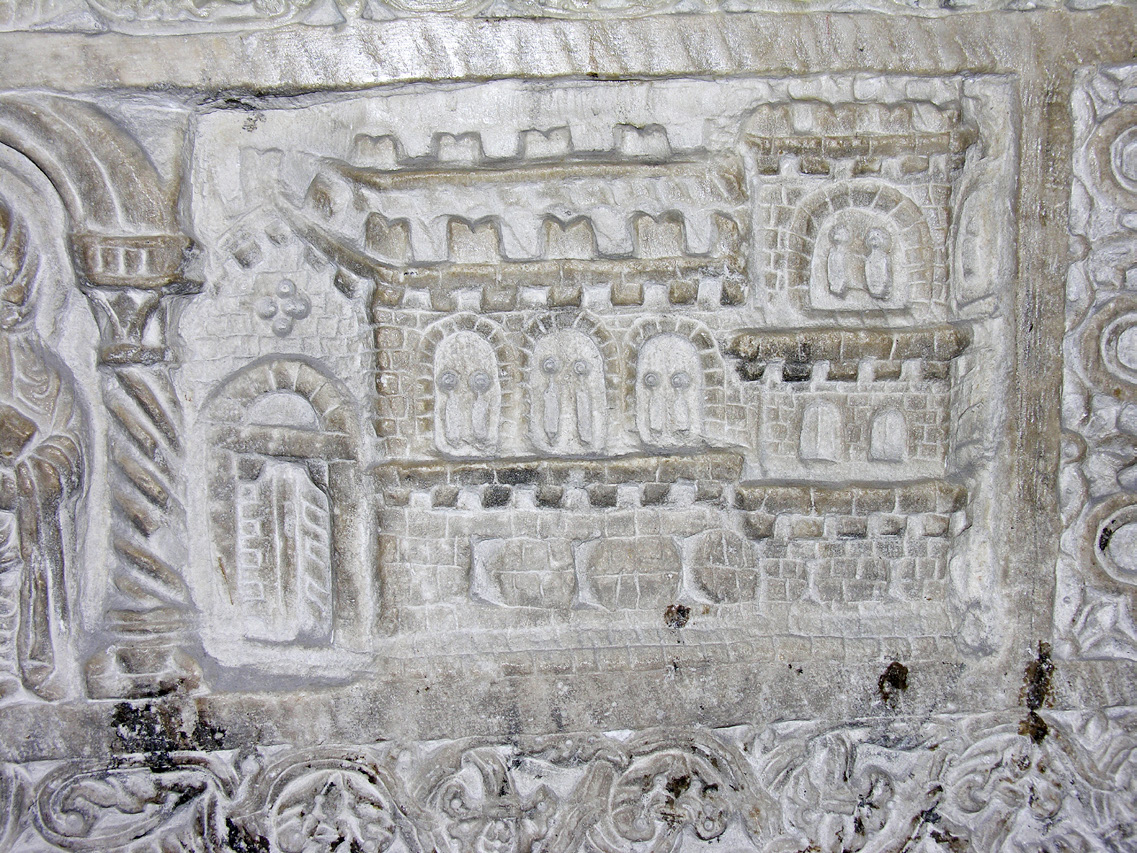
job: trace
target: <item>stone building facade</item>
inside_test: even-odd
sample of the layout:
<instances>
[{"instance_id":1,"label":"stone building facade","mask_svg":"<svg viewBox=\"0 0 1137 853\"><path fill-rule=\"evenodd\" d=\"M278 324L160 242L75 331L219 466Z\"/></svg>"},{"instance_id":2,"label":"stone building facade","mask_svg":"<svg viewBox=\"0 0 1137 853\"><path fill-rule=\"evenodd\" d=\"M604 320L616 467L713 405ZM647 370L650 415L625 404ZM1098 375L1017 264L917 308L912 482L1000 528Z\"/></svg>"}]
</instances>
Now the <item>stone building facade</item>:
<instances>
[{"instance_id":1,"label":"stone building facade","mask_svg":"<svg viewBox=\"0 0 1137 853\"><path fill-rule=\"evenodd\" d=\"M0 850L657 853L668 851L1130 850L1136 843L1137 637L1133 614L1137 473L1137 272L1137 23L1131 6L877 3L564 2L16 0L0 8Z\"/></svg>"}]
</instances>

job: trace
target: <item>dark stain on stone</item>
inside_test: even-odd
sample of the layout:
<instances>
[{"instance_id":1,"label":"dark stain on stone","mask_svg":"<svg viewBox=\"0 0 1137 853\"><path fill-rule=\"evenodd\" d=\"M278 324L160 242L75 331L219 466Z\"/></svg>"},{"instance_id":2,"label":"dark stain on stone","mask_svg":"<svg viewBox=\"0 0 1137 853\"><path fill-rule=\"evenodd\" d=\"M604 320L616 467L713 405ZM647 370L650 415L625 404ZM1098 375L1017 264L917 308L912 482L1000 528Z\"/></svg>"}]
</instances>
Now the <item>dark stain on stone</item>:
<instances>
[{"instance_id":1,"label":"dark stain on stone","mask_svg":"<svg viewBox=\"0 0 1137 853\"><path fill-rule=\"evenodd\" d=\"M225 730L199 717L191 733L182 730L180 714L174 706L161 702L134 703L122 702L115 706L111 720L121 745L121 753L141 754L149 767L156 772L171 769L174 765L169 753L184 750L216 750L224 747Z\"/></svg>"},{"instance_id":2,"label":"dark stain on stone","mask_svg":"<svg viewBox=\"0 0 1137 853\"><path fill-rule=\"evenodd\" d=\"M664 615L664 622L668 627L676 629L681 629L688 623L690 616L690 608L681 604L676 605L670 605L665 608Z\"/></svg>"},{"instance_id":3,"label":"dark stain on stone","mask_svg":"<svg viewBox=\"0 0 1137 853\"><path fill-rule=\"evenodd\" d=\"M878 690L883 700L890 701L898 691L906 691L908 687L908 667L897 661L892 661L878 679Z\"/></svg>"},{"instance_id":4,"label":"dark stain on stone","mask_svg":"<svg viewBox=\"0 0 1137 853\"><path fill-rule=\"evenodd\" d=\"M1035 744L1041 744L1048 734L1049 730L1048 726L1041 716L1037 714L1033 709L1028 712L1027 718L1020 723L1019 734L1025 736L1029 736Z\"/></svg>"},{"instance_id":5,"label":"dark stain on stone","mask_svg":"<svg viewBox=\"0 0 1137 853\"><path fill-rule=\"evenodd\" d=\"M1114 531L1112 525L1106 525L1102 530L1099 537L1098 546L1100 551L1105 552L1112 538Z\"/></svg>"},{"instance_id":6,"label":"dark stain on stone","mask_svg":"<svg viewBox=\"0 0 1137 853\"><path fill-rule=\"evenodd\" d=\"M185 748L186 739L180 731L169 706L153 703L139 705L123 702L115 706L111 720L124 752L142 754L147 765L157 773L174 767L170 757L170 752Z\"/></svg>"},{"instance_id":7,"label":"dark stain on stone","mask_svg":"<svg viewBox=\"0 0 1137 853\"><path fill-rule=\"evenodd\" d=\"M211 750L224 748L225 732L223 728L212 724L205 719L199 716L190 737L193 747L203 750Z\"/></svg>"},{"instance_id":8,"label":"dark stain on stone","mask_svg":"<svg viewBox=\"0 0 1137 853\"><path fill-rule=\"evenodd\" d=\"M742 361L737 364L737 370L740 377L745 381L756 381L761 380L765 372L766 364L762 362Z\"/></svg>"},{"instance_id":9,"label":"dark stain on stone","mask_svg":"<svg viewBox=\"0 0 1137 853\"><path fill-rule=\"evenodd\" d=\"M1051 658L1051 648L1049 644L1044 642L1039 642L1037 658L1029 662L1026 668L1022 696L1023 701L1032 712L1040 709L1047 701L1052 688L1052 681L1055 668Z\"/></svg>"},{"instance_id":10,"label":"dark stain on stone","mask_svg":"<svg viewBox=\"0 0 1137 853\"><path fill-rule=\"evenodd\" d=\"M227 833L226 846L233 853L270 853L271 849L269 841L261 835L252 833L242 826L236 823L230 818L226 817L225 822Z\"/></svg>"},{"instance_id":11,"label":"dark stain on stone","mask_svg":"<svg viewBox=\"0 0 1137 853\"><path fill-rule=\"evenodd\" d=\"M502 507L508 505L513 491L508 486L492 485L486 487L483 493L483 506L487 508L496 507Z\"/></svg>"},{"instance_id":12,"label":"dark stain on stone","mask_svg":"<svg viewBox=\"0 0 1137 853\"><path fill-rule=\"evenodd\" d=\"M692 781L690 775L684 775L672 778L666 783L666 789L668 793L674 800L678 800L690 788Z\"/></svg>"},{"instance_id":13,"label":"dark stain on stone","mask_svg":"<svg viewBox=\"0 0 1137 853\"><path fill-rule=\"evenodd\" d=\"M522 485L529 485L534 483L538 480L539 472L534 468L502 468L497 471L497 478L500 483L513 486Z\"/></svg>"},{"instance_id":14,"label":"dark stain on stone","mask_svg":"<svg viewBox=\"0 0 1137 853\"><path fill-rule=\"evenodd\" d=\"M929 833L930 836L936 843L946 847L952 853L966 853L970 848L969 842L965 839L943 830L939 829L932 829Z\"/></svg>"},{"instance_id":15,"label":"dark stain on stone","mask_svg":"<svg viewBox=\"0 0 1137 853\"><path fill-rule=\"evenodd\" d=\"M595 484L587 489L590 503L593 507L606 508L615 507L617 503L618 493L616 486L604 484Z\"/></svg>"},{"instance_id":16,"label":"dark stain on stone","mask_svg":"<svg viewBox=\"0 0 1137 853\"><path fill-rule=\"evenodd\" d=\"M786 382L806 382L810 380L812 376L813 365L811 363L791 362L786 362L783 367L783 380Z\"/></svg>"},{"instance_id":17,"label":"dark stain on stone","mask_svg":"<svg viewBox=\"0 0 1137 853\"><path fill-rule=\"evenodd\" d=\"M1037 712L1048 701L1050 697L1055 666L1051 658L1051 646L1047 643L1039 641L1037 657L1028 663L1026 667L1021 697L1028 709L1028 716L1020 723L1019 731L1021 735L1030 737L1035 744L1041 744L1049 732L1048 725ZM1108 543L1104 530L1103 539Z\"/></svg>"}]
</instances>

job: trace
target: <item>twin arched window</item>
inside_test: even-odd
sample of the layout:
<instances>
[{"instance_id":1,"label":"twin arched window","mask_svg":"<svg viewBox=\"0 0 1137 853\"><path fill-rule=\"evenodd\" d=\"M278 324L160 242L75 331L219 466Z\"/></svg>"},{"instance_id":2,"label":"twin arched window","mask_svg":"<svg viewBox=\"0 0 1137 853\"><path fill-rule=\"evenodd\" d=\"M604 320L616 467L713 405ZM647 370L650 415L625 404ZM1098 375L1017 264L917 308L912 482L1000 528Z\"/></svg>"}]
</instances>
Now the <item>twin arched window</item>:
<instances>
[{"instance_id":1,"label":"twin arched window","mask_svg":"<svg viewBox=\"0 0 1137 853\"><path fill-rule=\"evenodd\" d=\"M836 404L826 401L818 401L808 405L803 413L800 434L799 455L803 461L839 462L845 453L844 423L842 413ZM890 462L901 462L907 460L908 430L906 420L902 412L894 408L889 408L874 414L869 429L868 458L873 461Z\"/></svg>"}]
</instances>

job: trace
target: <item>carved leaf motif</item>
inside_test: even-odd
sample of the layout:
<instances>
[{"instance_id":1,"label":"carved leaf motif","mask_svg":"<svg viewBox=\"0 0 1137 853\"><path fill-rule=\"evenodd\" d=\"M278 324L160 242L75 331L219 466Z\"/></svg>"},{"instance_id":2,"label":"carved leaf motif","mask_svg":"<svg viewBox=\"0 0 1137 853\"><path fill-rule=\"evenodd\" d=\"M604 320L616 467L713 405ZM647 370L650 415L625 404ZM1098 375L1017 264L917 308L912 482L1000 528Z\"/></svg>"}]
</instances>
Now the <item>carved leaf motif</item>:
<instances>
[{"instance_id":1,"label":"carved leaf motif","mask_svg":"<svg viewBox=\"0 0 1137 853\"><path fill-rule=\"evenodd\" d=\"M1121 158L1133 156L1134 114L1124 91L1133 86L1133 65L1086 75L1074 97L1075 174L1072 181L1070 229L1074 247L1067 278L1065 347L1068 364L1076 367L1065 374L1062 405L1064 434L1061 476L1062 519L1066 528L1058 574L1059 587L1069 590L1054 618L1078 658L1093 660L1132 659L1137 648L1137 629L1132 611L1132 518L1134 407L1133 333L1137 305L1124 288L1133 265L1132 212L1137 199Z\"/></svg>"},{"instance_id":2,"label":"carved leaf motif","mask_svg":"<svg viewBox=\"0 0 1137 853\"><path fill-rule=\"evenodd\" d=\"M280 849L286 853L338 853L342 851L377 853L387 849L395 839L396 831L392 808L383 792L364 775L346 768L324 770L296 780L282 792L274 807L275 836Z\"/></svg>"},{"instance_id":3,"label":"carved leaf motif","mask_svg":"<svg viewBox=\"0 0 1137 853\"><path fill-rule=\"evenodd\" d=\"M448 759L444 756L435 759L452 768L435 779L425 800L429 810L437 816L438 826L435 834L440 850L450 850L456 853L528 853L539 849L538 842L547 838L555 817L557 802L552 790L541 784L529 797L522 797L517 790L508 767L500 754L491 748L472 748Z\"/></svg>"},{"instance_id":4,"label":"carved leaf motif","mask_svg":"<svg viewBox=\"0 0 1137 853\"><path fill-rule=\"evenodd\" d=\"M313 0L208 0L198 3L187 0L163 0L157 3L144 0L88 0L97 13L127 30L137 29L140 24L164 22L205 22L226 23L239 22L265 24L290 20L299 16L310 8Z\"/></svg>"},{"instance_id":5,"label":"carved leaf motif","mask_svg":"<svg viewBox=\"0 0 1137 853\"><path fill-rule=\"evenodd\" d=\"M711 766L697 758L677 752L668 752L640 760L617 781L612 799L612 820L620 836L631 841L648 843L646 849L656 851L670 849L677 835L689 825L702 840L714 839L724 832L729 818L728 809L716 774Z\"/></svg>"},{"instance_id":6,"label":"carved leaf motif","mask_svg":"<svg viewBox=\"0 0 1137 853\"><path fill-rule=\"evenodd\" d=\"M262 844L248 849L270 849L284 853L380 853L391 847L400 836L407 838L405 819L392 792L394 781L361 751L344 752L338 749L286 753L285 757L266 772L252 789L257 804L238 819L244 833Z\"/></svg>"},{"instance_id":7,"label":"carved leaf motif","mask_svg":"<svg viewBox=\"0 0 1137 853\"><path fill-rule=\"evenodd\" d=\"M144 766L78 769L66 764L40 784L33 817L42 835L52 843L69 850L84 851L103 851L144 838L178 833L193 824L191 835L204 836L202 823L207 813L208 792L216 788L218 781L202 768L180 768L158 773Z\"/></svg>"},{"instance_id":8,"label":"carved leaf motif","mask_svg":"<svg viewBox=\"0 0 1137 853\"><path fill-rule=\"evenodd\" d=\"M755 815L762 813L761 820L766 819L767 799L748 780L749 775L744 762L724 745L710 738L672 733L651 735L628 747L629 761L608 792L606 813L588 837L590 842L605 853L668 853L679 848L684 836L691 835L703 841L722 838L748 796L755 798L750 804ZM760 831L760 827L748 825L746 829Z\"/></svg>"},{"instance_id":9,"label":"carved leaf motif","mask_svg":"<svg viewBox=\"0 0 1137 853\"><path fill-rule=\"evenodd\" d=\"M1016 725L1004 725L976 733L976 740L954 761L942 779L946 793L942 810L945 828L969 837L974 849L1002 851L1129 849L1137 838L1137 832L1123 803L1137 771L1137 745L1128 726L1119 726L1096 714L1079 721L1078 716L1047 715L1040 743L1022 735Z\"/></svg>"},{"instance_id":10,"label":"carved leaf motif","mask_svg":"<svg viewBox=\"0 0 1137 853\"><path fill-rule=\"evenodd\" d=\"M25 775L20 768L13 765L2 765L0 769L0 816L0 849L7 850L10 842L17 833L22 820L26 815L25 805L28 798L28 793Z\"/></svg>"}]
</instances>

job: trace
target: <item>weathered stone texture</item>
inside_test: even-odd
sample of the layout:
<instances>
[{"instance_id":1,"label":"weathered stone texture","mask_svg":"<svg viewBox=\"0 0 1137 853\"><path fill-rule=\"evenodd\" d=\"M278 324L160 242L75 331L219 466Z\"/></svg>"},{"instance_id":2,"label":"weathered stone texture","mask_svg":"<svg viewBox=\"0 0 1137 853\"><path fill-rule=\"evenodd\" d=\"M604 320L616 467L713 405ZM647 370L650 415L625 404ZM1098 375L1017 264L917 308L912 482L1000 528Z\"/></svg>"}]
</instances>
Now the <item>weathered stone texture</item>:
<instances>
[{"instance_id":1,"label":"weathered stone texture","mask_svg":"<svg viewBox=\"0 0 1137 853\"><path fill-rule=\"evenodd\" d=\"M368 0L361 2L18 0L0 6L0 851L575 851L1131 850L1137 843L1137 623L1137 64L1137 19L1130 5L829 3Z\"/></svg>"}]
</instances>

